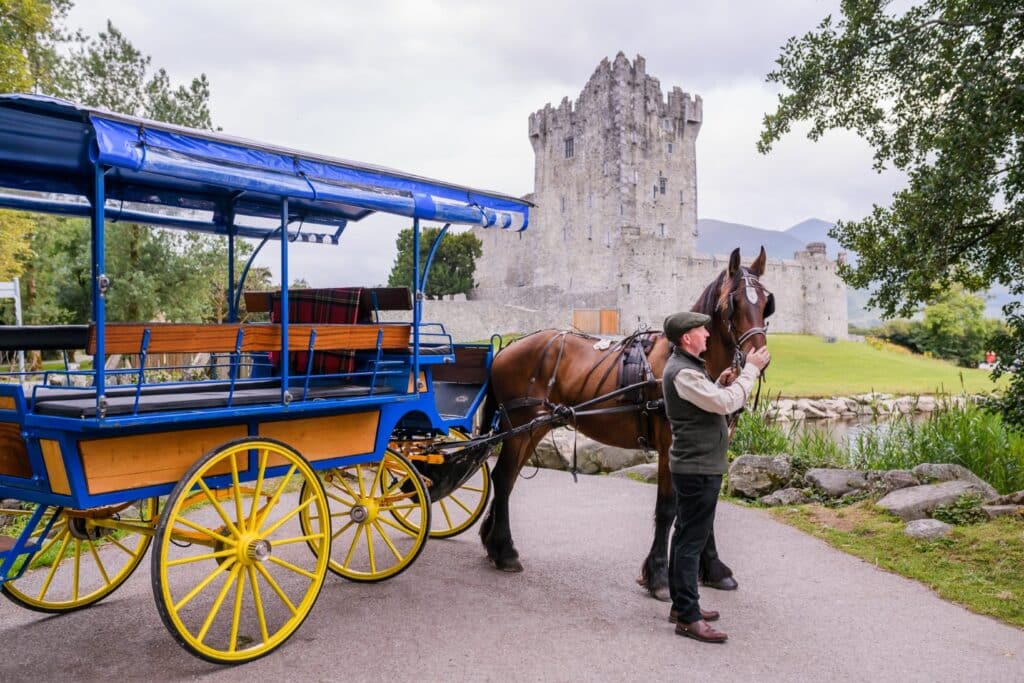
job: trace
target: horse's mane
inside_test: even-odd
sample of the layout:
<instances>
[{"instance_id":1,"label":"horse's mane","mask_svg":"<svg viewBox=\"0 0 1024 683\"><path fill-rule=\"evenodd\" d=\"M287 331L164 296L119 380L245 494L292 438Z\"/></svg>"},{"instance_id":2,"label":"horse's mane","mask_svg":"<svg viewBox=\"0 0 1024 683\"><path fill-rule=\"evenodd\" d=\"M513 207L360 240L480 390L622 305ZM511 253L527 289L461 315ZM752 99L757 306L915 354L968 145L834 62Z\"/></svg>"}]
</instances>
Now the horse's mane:
<instances>
[{"instance_id":1,"label":"horse's mane","mask_svg":"<svg viewBox=\"0 0 1024 683\"><path fill-rule=\"evenodd\" d=\"M725 287L726 282L732 283L727 274L728 270L724 269L705 289L699 296L691 310L713 316L716 310L724 309L727 305L727 298L732 290L731 286Z\"/></svg>"}]
</instances>

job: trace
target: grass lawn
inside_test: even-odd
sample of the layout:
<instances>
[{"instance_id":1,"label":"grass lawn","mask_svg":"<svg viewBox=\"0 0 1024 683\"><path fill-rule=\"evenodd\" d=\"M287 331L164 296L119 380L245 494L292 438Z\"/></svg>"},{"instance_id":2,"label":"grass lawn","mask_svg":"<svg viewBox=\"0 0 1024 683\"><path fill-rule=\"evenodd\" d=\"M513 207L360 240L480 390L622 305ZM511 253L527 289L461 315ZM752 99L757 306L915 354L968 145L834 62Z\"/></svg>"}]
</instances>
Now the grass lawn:
<instances>
[{"instance_id":1,"label":"grass lawn","mask_svg":"<svg viewBox=\"0 0 1024 683\"><path fill-rule=\"evenodd\" d=\"M825 540L831 545L884 569L918 581L928 586L943 598L960 604L974 612L991 616L1024 629L1024 526L1019 519L1004 517L976 525L958 526L947 538L928 541L914 539L903 534L905 523L863 502L849 507L833 509L818 505L774 509L770 512L775 518Z\"/></svg>"},{"instance_id":2,"label":"grass lawn","mask_svg":"<svg viewBox=\"0 0 1024 683\"><path fill-rule=\"evenodd\" d=\"M964 389L972 393L989 391L1005 385L1005 378L998 385L989 379L987 371L960 368L948 362L893 350L873 348L866 343L840 340L834 343L827 343L820 337L792 334L769 334L772 362L766 374L763 392L786 397L815 397L849 395L871 391L905 394L957 393Z\"/></svg>"}]
</instances>

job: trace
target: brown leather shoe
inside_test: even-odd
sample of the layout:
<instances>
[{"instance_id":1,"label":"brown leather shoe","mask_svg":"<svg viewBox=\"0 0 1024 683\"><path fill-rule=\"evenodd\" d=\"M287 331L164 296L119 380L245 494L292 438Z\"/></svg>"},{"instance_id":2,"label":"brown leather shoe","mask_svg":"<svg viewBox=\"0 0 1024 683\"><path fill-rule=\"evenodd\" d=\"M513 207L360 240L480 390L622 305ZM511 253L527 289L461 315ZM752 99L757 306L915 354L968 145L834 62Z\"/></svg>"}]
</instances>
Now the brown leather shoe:
<instances>
[{"instance_id":1,"label":"brown leather shoe","mask_svg":"<svg viewBox=\"0 0 1024 683\"><path fill-rule=\"evenodd\" d=\"M709 625L703 620L690 623L676 623L675 634L692 638L701 642L712 643L724 643L728 638L727 634L718 631Z\"/></svg>"},{"instance_id":2,"label":"brown leather shoe","mask_svg":"<svg viewBox=\"0 0 1024 683\"><path fill-rule=\"evenodd\" d=\"M717 611L700 609L700 615L702 620L708 622L717 621L720 617L720 613ZM670 623L678 623L678 612L674 609L670 609L669 620Z\"/></svg>"}]
</instances>

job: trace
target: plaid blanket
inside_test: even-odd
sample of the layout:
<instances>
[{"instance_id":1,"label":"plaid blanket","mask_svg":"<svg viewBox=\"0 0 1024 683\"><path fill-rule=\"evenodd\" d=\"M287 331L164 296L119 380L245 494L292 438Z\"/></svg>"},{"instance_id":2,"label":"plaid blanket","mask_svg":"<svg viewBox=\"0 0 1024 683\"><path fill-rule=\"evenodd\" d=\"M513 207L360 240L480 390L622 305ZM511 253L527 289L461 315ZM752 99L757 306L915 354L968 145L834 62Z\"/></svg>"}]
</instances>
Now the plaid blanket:
<instances>
[{"instance_id":1,"label":"plaid blanket","mask_svg":"<svg viewBox=\"0 0 1024 683\"><path fill-rule=\"evenodd\" d=\"M311 324L352 324L358 322L361 288L298 289L289 291L289 322ZM313 354L311 374L333 374L355 371L355 354L351 351L318 351ZM305 351L290 353L289 373L306 374L309 353ZM271 294L271 321L277 323L281 321L280 292ZM270 362L276 367L280 353L270 355Z\"/></svg>"}]
</instances>

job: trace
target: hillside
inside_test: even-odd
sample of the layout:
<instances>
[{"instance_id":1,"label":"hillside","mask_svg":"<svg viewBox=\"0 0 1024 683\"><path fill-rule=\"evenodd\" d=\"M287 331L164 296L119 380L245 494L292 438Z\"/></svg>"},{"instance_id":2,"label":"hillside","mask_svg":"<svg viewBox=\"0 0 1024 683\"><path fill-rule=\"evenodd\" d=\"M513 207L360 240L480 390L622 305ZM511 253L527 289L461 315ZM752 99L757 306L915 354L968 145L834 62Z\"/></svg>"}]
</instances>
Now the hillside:
<instances>
[{"instance_id":1,"label":"hillside","mask_svg":"<svg viewBox=\"0 0 1024 683\"><path fill-rule=\"evenodd\" d=\"M831 344L820 338L807 335L773 334L768 339L773 359L765 375L764 391L773 397L779 394L785 397L824 397L857 394L872 391L901 394L961 393L964 389L970 393L991 391L997 387L985 371L960 368L948 362L886 348L877 349L863 342L838 341Z\"/></svg>"}]
</instances>

